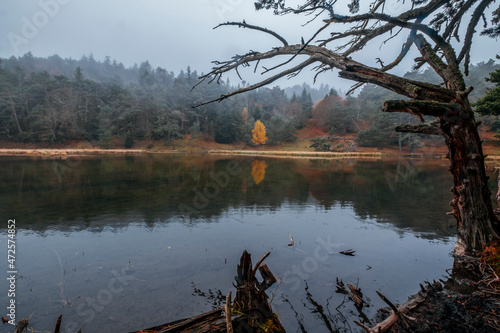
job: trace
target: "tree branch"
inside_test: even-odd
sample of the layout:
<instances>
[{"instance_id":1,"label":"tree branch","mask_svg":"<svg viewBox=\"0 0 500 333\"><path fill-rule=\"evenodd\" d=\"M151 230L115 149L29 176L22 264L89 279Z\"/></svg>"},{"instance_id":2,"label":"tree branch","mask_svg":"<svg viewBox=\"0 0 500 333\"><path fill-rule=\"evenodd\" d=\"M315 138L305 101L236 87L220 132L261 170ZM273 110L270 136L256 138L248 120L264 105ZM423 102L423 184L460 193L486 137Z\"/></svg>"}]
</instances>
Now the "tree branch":
<instances>
[{"instance_id":1,"label":"tree branch","mask_svg":"<svg viewBox=\"0 0 500 333\"><path fill-rule=\"evenodd\" d=\"M353 44L349 50L344 53L345 56L364 47L368 41L390 30L394 27L397 26L419 31L423 33L433 40L437 47L442 50L446 60L449 65L452 66L459 65L453 49L449 43L435 30L424 24L420 23L423 19L417 16L418 22L409 22L409 18L413 16L408 14L414 11L409 11L397 17L394 17L381 13L369 13L353 16L348 16L334 15L329 21L339 23L350 23L369 20L377 20L389 23L377 29L372 30L371 34L367 35L362 41ZM438 7L444 3L441 1L436 1L433 5ZM430 12L419 10L419 12L427 16ZM486 1L493 1L491 0L483 0Z\"/></svg>"},{"instance_id":2,"label":"tree branch","mask_svg":"<svg viewBox=\"0 0 500 333\"><path fill-rule=\"evenodd\" d=\"M461 74L457 67L453 68L451 64L445 64L436 53L429 43L425 39L421 34L415 36L414 42L417 47L425 60L443 80L446 84L448 89L461 90L465 90L465 83ZM452 63L457 64L455 61Z\"/></svg>"},{"instance_id":3,"label":"tree branch","mask_svg":"<svg viewBox=\"0 0 500 333\"><path fill-rule=\"evenodd\" d=\"M226 26L228 25L237 26L241 28L246 28L263 32L271 35L278 39L281 42L286 46L289 45L287 41L281 36L275 32L266 28L248 24L243 20L243 22L231 22L221 23L212 29L216 29L221 26Z\"/></svg>"},{"instance_id":4,"label":"tree branch","mask_svg":"<svg viewBox=\"0 0 500 333\"><path fill-rule=\"evenodd\" d=\"M197 105L198 106L204 105L216 101L221 101L229 97L264 86L273 82L280 78L294 73L315 62L319 62L331 68L336 68L340 70L339 76L348 79L360 82L376 84L391 90L399 94L418 100L433 100L446 103L450 102L456 99L456 94L450 90L433 84L416 81L400 77L386 72L380 69L376 69L362 64L351 59L337 54L325 48L312 45L290 45L277 48L265 53L251 52L244 56L235 56L232 60L224 62L215 62L220 66L214 67L211 72L201 77L202 82L205 80L213 81L220 78L222 74L231 71L241 65L248 66L250 62L256 62L265 59L269 59L281 55L291 55L296 54L299 50L303 50L301 54L310 56L307 60L296 66L281 72L258 83L221 96L214 100Z\"/></svg>"},{"instance_id":5,"label":"tree branch","mask_svg":"<svg viewBox=\"0 0 500 333\"><path fill-rule=\"evenodd\" d=\"M472 43L472 39L475 32L476 32L475 27L476 29L477 24L484 13L486 8L495 0L482 0L476 8L472 16L468 26L462 49L457 59L459 63L465 59L464 64L464 71L465 75L468 75L469 67L470 55L470 51Z\"/></svg>"},{"instance_id":6,"label":"tree branch","mask_svg":"<svg viewBox=\"0 0 500 333\"><path fill-rule=\"evenodd\" d=\"M329 22L321 28L306 42L302 45L302 46L291 58L284 62L278 65L271 68L265 70L263 74L264 74L282 66L292 61L316 38L316 36L329 26Z\"/></svg>"},{"instance_id":7,"label":"tree branch","mask_svg":"<svg viewBox=\"0 0 500 333\"><path fill-rule=\"evenodd\" d=\"M422 123L420 124L405 124L396 126L395 129L396 132L411 133L415 133L431 135L442 135L443 133L441 129L439 127L432 123L430 124L426 123Z\"/></svg>"},{"instance_id":8,"label":"tree branch","mask_svg":"<svg viewBox=\"0 0 500 333\"><path fill-rule=\"evenodd\" d=\"M414 39L416 35L416 31L414 28L410 33L405 44L403 44L402 49L400 53L396 59L390 64L386 66L382 67L384 71L388 71L396 66L405 58L409 51L414 41ZM422 19L423 18L419 18L416 23L421 23Z\"/></svg>"},{"instance_id":9,"label":"tree branch","mask_svg":"<svg viewBox=\"0 0 500 333\"><path fill-rule=\"evenodd\" d=\"M479 0L468 0L464 5L460 7L459 11L457 13L451 20L447 26L443 34L443 38L449 41L450 37L451 39L451 35L460 25L460 23L464 14L469 10L474 3L478 1Z\"/></svg>"},{"instance_id":10,"label":"tree branch","mask_svg":"<svg viewBox=\"0 0 500 333\"><path fill-rule=\"evenodd\" d=\"M260 82L250 86L236 90L226 94L222 95L218 98L205 102L199 104L192 107L194 108L215 102L219 102L232 96L246 92L254 90L272 83L278 79L288 75L290 75L298 71L319 60L312 57L298 65L294 67L281 72Z\"/></svg>"},{"instance_id":11,"label":"tree branch","mask_svg":"<svg viewBox=\"0 0 500 333\"><path fill-rule=\"evenodd\" d=\"M339 73L340 77L360 82L376 84L402 95L419 100L433 100L446 103L450 102L456 98L455 94L452 91L433 84L411 80L387 73L381 70L376 69L356 63L356 65L350 65L345 67L347 68Z\"/></svg>"},{"instance_id":12,"label":"tree branch","mask_svg":"<svg viewBox=\"0 0 500 333\"><path fill-rule=\"evenodd\" d=\"M403 112L412 114L417 115L426 115L435 117L452 116L453 114L457 114L457 107L456 103L445 103L433 101L407 100L388 100L384 104L383 112Z\"/></svg>"},{"instance_id":13,"label":"tree branch","mask_svg":"<svg viewBox=\"0 0 500 333\"><path fill-rule=\"evenodd\" d=\"M386 22L398 27L413 29L420 31L428 36L436 42L436 44L447 44L442 38L435 30L424 24L418 23L414 23L400 19L400 18L390 16L390 15L379 13L369 13L355 16L340 16L338 15L325 22L346 23L351 23L359 21L370 20L377 20Z\"/></svg>"}]
</instances>

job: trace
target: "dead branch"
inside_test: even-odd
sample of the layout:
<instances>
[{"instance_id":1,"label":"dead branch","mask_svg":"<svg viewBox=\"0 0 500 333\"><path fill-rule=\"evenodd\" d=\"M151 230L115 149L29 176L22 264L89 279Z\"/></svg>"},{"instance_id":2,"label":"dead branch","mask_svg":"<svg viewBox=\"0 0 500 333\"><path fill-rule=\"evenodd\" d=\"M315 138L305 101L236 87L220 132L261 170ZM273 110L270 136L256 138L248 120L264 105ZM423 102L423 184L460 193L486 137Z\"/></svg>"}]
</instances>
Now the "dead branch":
<instances>
[{"instance_id":1,"label":"dead branch","mask_svg":"<svg viewBox=\"0 0 500 333\"><path fill-rule=\"evenodd\" d=\"M377 13L369 13L355 16L344 16L336 15L330 19L331 22L342 23L349 23L364 20L378 20L390 23L394 26L420 31L433 40L442 50L444 55L449 63L457 63L453 49L449 43L438 34L435 30L424 24L415 22L415 23L385 14ZM377 35L381 35L379 32Z\"/></svg>"},{"instance_id":2,"label":"dead branch","mask_svg":"<svg viewBox=\"0 0 500 333\"><path fill-rule=\"evenodd\" d=\"M29 323L30 319L28 318L24 318L17 322L14 333L23 333L27 330Z\"/></svg>"},{"instance_id":3,"label":"dead branch","mask_svg":"<svg viewBox=\"0 0 500 333\"><path fill-rule=\"evenodd\" d=\"M306 47L316 38L319 33L320 33L330 25L330 23L327 23L314 34L308 41L304 43L303 37L302 40L302 48L299 49L291 58L284 62L278 65L271 68L265 70L262 74L269 72L289 63L295 59L305 48Z\"/></svg>"},{"instance_id":4,"label":"dead branch","mask_svg":"<svg viewBox=\"0 0 500 333\"><path fill-rule=\"evenodd\" d=\"M226 325L227 329L227 333L233 333L233 329L231 315L232 315L231 298L231 292L230 290L226 298L225 313Z\"/></svg>"},{"instance_id":5,"label":"dead branch","mask_svg":"<svg viewBox=\"0 0 500 333\"><path fill-rule=\"evenodd\" d=\"M457 103L446 103L430 101L408 100L388 100L384 104L383 112L402 112L409 113L415 115L426 115L436 117L448 116L449 117L459 115L463 112L460 108Z\"/></svg>"},{"instance_id":6,"label":"dead branch","mask_svg":"<svg viewBox=\"0 0 500 333\"><path fill-rule=\"evenodd\" d=\"M360 288L358 288L353 285L349 284L345 284L337 278L336 280L337 288L336 292L344 294L348 296L354 303L355 307L359 314L362 319L367 323L371 323L369 319L363 311L363 309L366 303L363 299L363 295Z\"/></svg>"},{"instance_id":7,"label":"dead branch","mask_svg":"<svg viewBox=\"0 0 500 333\"><path fill-rule=\"evenodd\" d=\"M60 315L57 320L56 323L55 330L54 328L54 333L60 333L60 329L62 320L62 315Z\"/></svg>"},{"instance_id":8,"label":"dead branch","mask_svg":"<svg viewBox=\"0 0 500 333\"><path fill-rule=\"evenodd\" d=\"M222 23L213 28L213 29L217 29L221 26L237 26L241 28L248 28L248 29L260 31L271 35L278 39L281 42L286 46L288 45L288 42L281 36L277 33L271 30L259 26L247 24L244 20L241 22L230 22Z\"/></svg>"},{"instance_id":9,"label":"dead branch","mask_svg":"<svg viewBox=\"0 0 500 333\"><path fill-rule=\"evenodd\" d=\"M456 15L452 18L445 30L442 37L449 41L450 37L451 39L451 34L459 28L461 20L464 15L471 7L478 0L468 0L463 6L462 5Z\"/></svg>"},{"instance_id":10,"label":"dead branch","mask_svg":"<svg viewBox=\"0 0 500 333\"><path fill-rule=\"evenodd\" d=\"M260 290L266 290L277 281L276 277L272 273L268 267L267 264L261 264L258 269L263 279L263 282L258 286Z\"/></svg>"},{"instance_id":11,"label":"dead branch","mask_svg":"<svg viewBox=\"0 0 500 333\"><path fill-rule=\"evenodd\" d=\"M411 133L416 133L432 135L441 135L443 134L441 129L434 123L422 123L418 124L405 124L396 126L395 129L396 132Z\"/></svg>"},{"instance_id":12,"label":"dead branch","mask_svg":"<svg viewBox=\"0 0 500 333\"><path fill-rule=\"evenodd\" d=\"M413 298L409 300L405 303L397 307L391 302L387 298L377 291L377 293L382 300L387 303L392 310L390 316L383 321L379 323L367 331L371 333L384 332L389 330L398 320L402 320L408 326L405 315L410 311L418 306L425 301L429 293L442 289L442 285L438 282L434 282L433 284L430 284L425 288L421 285L422 290Z\"/></svg>"},{"instance_id":13,"label":"dead branch","mask_svg":"<svg viewBox=\"0 0 500 333\"><path fill-rule=\"evenodd\" d=\"M414 42L417 47L422 55L422 59L430 65L434 70L447 84L447 88L450 89L465 90L465 83L462 76L460 72L456 71L450 71L448 65L443 62L430 45L420 33L414 37ZM453 59L453 63L457 63L457 59Z\"/></svg>"},{"instance_id":14,"label":"dead branch","mask_svg":"<svg viewBox=\"0 0 500 333\"><path fill-rule=\"evenodd\" d=\"M258 260L258 261L255 265L253 270L252 271L252 277L255 277L255 274L257 270L265 259L269 256L271 252L270 251L266 253Z\"/></svg>"},{"instance_id":15,"label":"dead branch","mask_svg":"<svg viewBox=\"0 0 500 333\"><path fill-rule=\"evenodd\" d=\"M350 249L348 250L341 251L338 253L348 256L354 256L354 253L357 251Z\"/></svg>"},{"instance_id":16,"label":"dead branch","mask_svg":"<svg viewBox=\"0 0 500 333\"><path fill-rule=\"evenodd\" d=\"M470 51L472 43L472 39L475 32L476 27L481 17L484 13L486 8L494 1L492 0L482 0L476 8L473 13L469 24L467 30L465 37L463 46L461 51L457 59L460 63L464 59L464 71L465 75L468 75L469 64L470 58Z\"/></svg>"},{"instance_id":17,"label":"dead branch","mask_svg":"<svg viewBox=\"0 0 500 333\"><path fill-rule=\"evenodd\" d=\"M302 69L308 65L313 63L313 60L310 59L295 67L288 70L282 72L265 80L258 83L242 89L236 90L227 94L222 95L218 98L214 99L210 101L201 103L193 107L198 107L215 102L219 102L232 96L246 92L251 91L270 84L278 79L286 76Z\"/></svg>"},{"instance_id":18,"label":"dead branch","mask_svg":"<svg viewBox=\"0 0 500 333\"><path fill-rule=\"evenodd\" d=\"M201 81L209 79L212 82L219 79L222 74L233 70L242 65L265 59L269 59L279 55L285 55L296 54L301 48L304 54L310 56L307 60L296 66L283 71L256 84L230 92L210 101L201 103L196 106L200 106L217 101L221 101L235 95L260 88L273 82L282 77L293 74L316 62L342 70L339 74L340 77L360 82L373 83L398 93L412 98L424 100L435 100L441 102L449 102L455 99L456 95L451 91L436 85L411 80L387 73L385 71L367 66L346 57L344 57L326 49L317 46L309 45L304 48L302 45L291 45L277 48L265 53L251 52L244 56L238 56L229 61L223 62L217 62L218 66L214 68L211 72L201 77Z\"/></svg>"}]
</instances>

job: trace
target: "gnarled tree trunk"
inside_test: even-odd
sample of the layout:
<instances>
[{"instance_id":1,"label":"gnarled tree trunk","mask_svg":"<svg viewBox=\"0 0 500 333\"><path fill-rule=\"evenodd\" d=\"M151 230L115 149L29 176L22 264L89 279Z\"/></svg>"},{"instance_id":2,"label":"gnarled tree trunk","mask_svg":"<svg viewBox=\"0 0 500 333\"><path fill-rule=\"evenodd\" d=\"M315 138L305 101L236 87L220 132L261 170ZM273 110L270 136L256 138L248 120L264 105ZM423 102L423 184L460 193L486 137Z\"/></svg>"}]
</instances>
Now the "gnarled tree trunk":
<instances>
[{"instance_id":1,"label":"gnarled tree trunk","mask_svg":"<svg viewBox=\"0 0 500 333\"><path fill-rule=\"evenodd\" d=\"M453 214L457 220L457 228L458 236L456 250L456 255L469 254L474 255L481 251L488 242L498 239L500 233L499 222L493 211L491 193L487 185L488 179L486 175L482 146L473 113L465 96L462 107L466 117L442 117L440 126L448 148L448 157L450 161L450 170L454 179L454 184L452 188L453 198L450 204L453 208Z\"/></svg>"}]
</instances>

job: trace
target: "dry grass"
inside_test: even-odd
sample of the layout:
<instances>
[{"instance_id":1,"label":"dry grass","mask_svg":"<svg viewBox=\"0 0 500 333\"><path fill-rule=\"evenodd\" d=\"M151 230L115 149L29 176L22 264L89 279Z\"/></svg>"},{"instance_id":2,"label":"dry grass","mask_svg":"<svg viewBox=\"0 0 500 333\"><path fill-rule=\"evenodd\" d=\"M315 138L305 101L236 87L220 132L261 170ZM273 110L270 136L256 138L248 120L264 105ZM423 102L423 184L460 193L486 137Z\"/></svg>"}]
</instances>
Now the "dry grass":
<instances>
[{"instance_id":1,"label":"dry grass","mask_svg":"<svg viewBox=\"0 0 500 333\"><path fill-rule=\"evenodd\" d=\"M96 155L113 154L132 154L143 153L145 150L137 149L111 149L107 150L101 149L36 149L22 149L19 148L15 149L0 149L0 156L33 156L37 157L58 158L64 158L77 155L84 156Z\"/></svg>"},{"instance_id":2,"label":"dry grass","mask_svg":"<svg viewBox=\"0 0 500 333\"><path fill-rule=\"evenodd\" d=\"M382 158L383 156L382 152L354 152L350 153L346 152L327 152L287 151L259 150L261 151L251 150L209 150L209 154L234 155L259 156L295 157L337 158Z\"/></svg>"}]
</instances>

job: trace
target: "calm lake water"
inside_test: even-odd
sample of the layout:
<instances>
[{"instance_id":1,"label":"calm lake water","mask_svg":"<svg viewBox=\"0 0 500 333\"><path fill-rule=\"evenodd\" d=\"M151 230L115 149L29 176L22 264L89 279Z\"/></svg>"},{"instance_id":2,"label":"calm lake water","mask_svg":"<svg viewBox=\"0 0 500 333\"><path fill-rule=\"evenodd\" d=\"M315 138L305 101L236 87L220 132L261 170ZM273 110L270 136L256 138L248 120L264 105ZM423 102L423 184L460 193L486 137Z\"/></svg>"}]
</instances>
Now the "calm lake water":
<instances>
[{"instance_id":1,"label":"calm lake water","mask_svg":"<svg viewBox=\"0 0 500 333\"><path fill-rule=\"evenodd\" d=\"M445 214L449 209L451 179L446 160L415 160L403 159L390 161L283 159L176 154L74 158L66 160L48 160L4 157L0 159L0 219L3 223L0 245L7 254L7 220L16 219L16 312L17 320L32 315L30 326L37 331L53 331L57 316L63 315L63 332L124 332L145 328L208 311L220 305L219 296L235 291L232 285L241 253L246 250L252 254L254 264L267 250L272 252L265 262L281 282L268 289L272 305L288 332L299 332L301 324L307 332L330 332L324 318L343 331L359 331L352 321L361 320L351 301L336 292L336 279L359 286L371 306L364 311L371 320L379 307L386 306L375 293L377 289L394 302L404 302L410 294L417 292L422 281L442 278L453 263L451 255L455 238L455 221ZM7 294L9 287L5 277L0 284L0 301L5 313L10 300ZM7 255L2 255L3 274L8 277ZM355 256L344 256L338 251L355 249ZM13 326L3 325L1 332L13 332ZM289 246L289 234L293 236L295 245ZM323 316L317 311L322 306Z\"/></svg>"}]
</instances>

